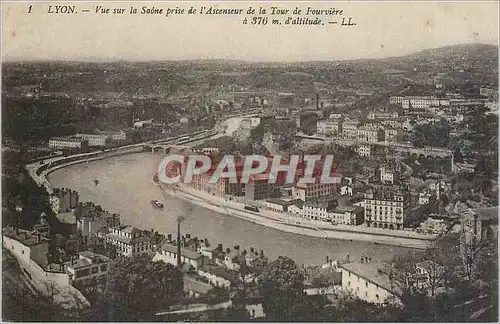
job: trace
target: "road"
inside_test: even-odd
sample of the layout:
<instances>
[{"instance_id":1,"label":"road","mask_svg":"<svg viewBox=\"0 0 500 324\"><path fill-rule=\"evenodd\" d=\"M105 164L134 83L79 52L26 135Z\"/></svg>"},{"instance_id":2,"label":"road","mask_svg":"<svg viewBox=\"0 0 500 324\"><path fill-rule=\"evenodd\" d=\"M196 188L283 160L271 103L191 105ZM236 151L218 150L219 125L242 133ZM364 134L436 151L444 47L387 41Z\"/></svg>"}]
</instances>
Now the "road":
<instances>
[{"instance_id":1,"label":"road","mask_svg":"<svg viewBox=\"0 0 500 324\"><path fill-rule=\"evenodd\" d=\"M203 304L189 305L188 308L184 309L170 311L162 312L155 314L157 316L165 315L182 314L186 314L202 312L221 309L225 309L229 308L232 304L232 303L233 302L229 301L213 305L205 304Z\"/></svg>"},{"instance_id":2,"label":"road","mask_svg":"<svg viewBox=\"0 0 500 324\"><path fill-rule=\"evenodd\" d=\"M416 248L426 248L431 241L437 237L430 235L425 235L409 231L402 231L390 230L367 227L363 225L356 226L340 225L335 225L321 221L313 221L297 216L286 213L279 213L261 208L259 212L250 212L244 209L245 204L227 200L221 197L214 196L204 192L186 187L178 187L173 190L169 187L163 185L162 188L166 193L204 207L211 210L251 221L258 224L284 231L313 237L317 237L330 239L356 240L380 243L381 244L395 245Z\"/></svg>"}]
</instances>

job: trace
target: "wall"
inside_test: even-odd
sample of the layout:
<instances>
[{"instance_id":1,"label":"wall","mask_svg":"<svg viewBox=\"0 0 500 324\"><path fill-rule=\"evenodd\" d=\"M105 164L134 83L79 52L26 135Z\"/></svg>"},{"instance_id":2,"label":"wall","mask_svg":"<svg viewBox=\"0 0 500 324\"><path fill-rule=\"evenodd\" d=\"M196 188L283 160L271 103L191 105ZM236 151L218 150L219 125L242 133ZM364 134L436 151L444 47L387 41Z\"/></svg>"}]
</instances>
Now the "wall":
<instances>
[{"instance_id":1,"label":"wall","mask_svg":"<svg viewBox=\"0 0 500 324\"><path fill-rule=\"evenodd\" d=\"M3 237L3 241L4 247L12 253L17 260L20 266L23 270L23 275L29 274L27 278L33 285L38 292L52 300L55 303L67 309L71 309L76 307L81 308L90 306L90 304L84 296L76 289L70 285L68 275L65 273L58 273L46 271L29 258L29 253L26 252L22 253L24 245L17 241L4 236ZM11 249L13 245L15 249Z\"/></svg>"},{"instance_id":2,"label":"wall","mask_svg":"<svg viewBox=\"0 0 500 324\"><path fill-rule=\"evenodd\" d=\"M365 301L372 303L380 304L390 300L395 297L392 293L385 289L359 276L344 269L341 269L342 273L342 290L347 292L351 292L355 296Z\"/></svg>"},{"instance_id":3,"label":"wall","mask_svg":"<svg viewBox=\"0 0 500 324\"><path fill-rule=\"evenodd\" d=\"M208 272L201 270L199 270L198 273L201 276L207 278L212 285L215 286L227 288L231 287L230 286L230 281L212 274Z\"/></svg>"}]
</instances>

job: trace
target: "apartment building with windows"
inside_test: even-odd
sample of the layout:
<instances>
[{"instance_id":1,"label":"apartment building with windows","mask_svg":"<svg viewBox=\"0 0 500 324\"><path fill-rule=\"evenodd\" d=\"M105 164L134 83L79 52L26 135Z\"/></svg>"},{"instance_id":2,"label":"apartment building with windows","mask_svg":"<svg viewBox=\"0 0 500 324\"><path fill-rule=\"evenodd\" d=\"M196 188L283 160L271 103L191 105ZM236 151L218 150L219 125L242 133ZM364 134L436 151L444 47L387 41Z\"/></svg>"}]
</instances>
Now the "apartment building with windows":
<instances>
[{"instance_id":1,"label":"apartment building with windows","mask_svg":"<svg viewBox=\"0 0 500 324\"><path fill-rule=\"evenodd\" d=\"M385 166L382 166L379 168L380 176L380 180L382 184L394 184L397 180L398 182L399 178L398 173L394 170L396 169Z\"/></svg>"},{"instance_id":2,"label":"apartment building with windows","mask_svg":"<svg viewBox=\"0 0 500 324\"><path fill-rule=\"evenodd\" d=\"M361 141L371 142L372 143L376 143L384 140L384 132L383 128L379 127L362 126L358 128L357 133L357 139Z\"/></svg>"},{"instance_id":3,"label":"apartment building with windows","mask_svg":"<svg viewBox=\"0 0 500 324\"><path fill-rule=\"evenodd\" d=\"M330 118L330 119L318 121L317 128L317 133L323 135L336 136L340 134L341 127L342 123L342 119L334 119Z\"/></svg>"},{"instance_id":4,"label":"apartment building with windows","mask_svg":"<svg viewBox=\"0 0 500 324\"><path fill-rule=\"evenodd\" d=\"M79 203L79 193L73 190L65 188L55 188L53 192L49 197L49 201L51 205L51 208L54 214L63 213L69 212L77 207Z\"/></svg>"},{"instance_id":5,"label":"apartment building with windows","mask_svg":"<svg viewBox=\"0 0 500 324\"><path fill-rule=\"evenodd\" d=\"M346 121L341 124L341 131L342 137L343 139L352 140L356 140L358 137L358 121L348 120L350 121Z\"/></svg>"},{"instance_id":6,"label":"apartment building with windows","mask_svg":"<svg viewBox=\"0 0 500 324\"><path fill-rule=\"evenodd\" d=\"M330 212L331 215L332 223L336 224L347 225L359 225L364 223L364 210L362 207L354 206L338 206Z\"/></svg>"},{"instance_id":7,"label":"apartment building with windows","mask_svg":"<svg viewBox=\"0 0 500 324\"><path fill-rule=\"evenodd\" d=\"M367 145L359 145L354 149L356 153L360 156L365 157L370 157L371 155L371 146Z\"/></svg>"},{"instance_id":8,"label":"apartment building with windows","mask_svg":"<svg viewBox=\"0 0 500 324\"><path fill-rule=\"evenodd\" d=\"M127 256L131 256L150 253L152 250L152 244L150 234L149 232L138 229L131 226L119 226L106 229L102 232L98 231L98 236L103 236L105 241L113 245L119 255Z\"/></svg>"},{"instance_id":9,"label":"apartment building with windows","mask_svg":"<svg viewBox=\"0 0 500 324\"><path fill-rule=\"evenodd\" d=\"M91 279L97 279L107 275L111 265L111 261L108 257L88 251L79 252L79 259L69 261L64 264L66 272L68 273L70 282L74 282L85 281Z\"/></svg>"},{"instance_id":10,"label":"apartment building with windows","mask_svg":"<svg viewBox=\"0 0 500 324\"><path fill-rule=\"evenodd\" d=\"M368 227L374 227L381 228L402 230L405 225L407 224L412 220L408 217L410 208L409 195L401 189L387 188L382 188L374 191L370 189L369 191L365 193L364 205L365 209L365 221Z\"/></svg>"},{"instance_id":11,"label":"apartment building with windows","mask_svg":"<svg viewBox=\"0 0 500 324\"><path fill-rule=\"evenodd\" d=\"M248 182L245 186L245 199L253 201L261 200L269 198L276 198L280 196L280 190L281 186L277 183L269 183L269 179L270 175L269 173L262 173L264 174L250 175Z\"/></svg>"},{"instance_id":12,"label":"apartment building with windows","mask_svg":"<svg viewBox=\"0 0 500 324\"><path fill-rule=\"evenodd\" d=\"M161 246L159 253L157 251L153 260L154 261L160 260L168 264L177 265L177 257L178 253L177 246L173 245L169 243L166 243ZM181 262L188 264L196 270L203 266L203 256L202 254L188 248L181 247Z\"/></svg>"},{"instance_id":13,"label":"apartment building with windows","mask_svg":"<svg viewBox=\"0 0 500 324\"><path fill-rule=\"evenodd\" d=\"M376 304L387 304L402 305L401 297L403 293L401 287L401 283L395 280L393 276L384 269L385 264L368 262L360 262L342 263L338 265L342 273L342 290L364 301Z\"/></svg>"},{"instance_id":14,"label":"apartment building with windows","mask_svg":"<svg viewBox=\"0 0 500 324\"><path fill-rule=\"evenodd\" d=\"M340 183L340 176L338 182L330 183L321 183L319 177L315 183L295 183L292 187L292 195L293 199L299 199L305 202L313 199L332 195L337 193L338 188Z\"/></svg>"},{"instance_id":15,"label":"apartment building with windows","mask_svg":"<svg viewBox=\"0 0 500 324\"><path fill-rule=\"evenodd\" d=\"M102 147L106 146L106 142L108 138L109 137L105 135L89 134L85 134L81 133L83 134L76 134L76 136L84 139L88 141L89 147Z\"/></svg>"},{"instance_id":16,"label":"apartment building with windows","mask_svg":"<svg viewBox=\"0 0 500 324\"><path fill-rule=\"evenodd\" d=\"M51 138L49 141L49 148L56 149L85 149L89 147L89 144L88 140L83 139L83 138L71 136L67 136L65 137L59 137Z\"/></svg>"}]
</instances>

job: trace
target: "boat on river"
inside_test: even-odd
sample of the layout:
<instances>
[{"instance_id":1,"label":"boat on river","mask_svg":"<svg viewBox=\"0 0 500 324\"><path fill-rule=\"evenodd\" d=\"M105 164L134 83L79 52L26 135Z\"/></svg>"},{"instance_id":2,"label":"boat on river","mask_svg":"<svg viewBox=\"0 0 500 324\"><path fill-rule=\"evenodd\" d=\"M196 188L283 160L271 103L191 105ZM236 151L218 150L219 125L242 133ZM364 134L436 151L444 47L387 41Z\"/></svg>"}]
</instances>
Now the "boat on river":
<instances>
[{"instance_id":1,"label":"boat on river","mask_svg":"<svg viewBox=\"0 0 500 324\"><path fill-rule=\"evenodd\" d=\"M152 204L154 208L161 209L165 208L164 207L164 205L160 202L157 200L151 200L151 204Z\"/></svg>"}]
</instances>

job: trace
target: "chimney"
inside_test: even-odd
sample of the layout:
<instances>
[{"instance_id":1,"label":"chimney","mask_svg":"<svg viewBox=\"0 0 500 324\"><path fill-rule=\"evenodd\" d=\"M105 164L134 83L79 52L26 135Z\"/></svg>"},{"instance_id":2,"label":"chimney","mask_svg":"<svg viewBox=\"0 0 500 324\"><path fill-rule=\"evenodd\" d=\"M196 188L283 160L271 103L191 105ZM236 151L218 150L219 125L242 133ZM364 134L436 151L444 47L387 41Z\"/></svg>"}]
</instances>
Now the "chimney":
<instances>
[{"instance_id":1,"label":"chimney","mask_svg":"<svg viewBox=\"0 0 500 324\"><path fill-rule=\"evenodd\" d=\"M329 263L329 258L330 257L326 256L326 263Z\"/></svg>"},{"instance_id":2,"label":"chimney","mask_svg":"<svg viewBox=\"0 0 500 324\"><path fill-rule=\"evenodd\" d=\"M316 96L316 107L318 111L319 109L319 93L317 93Z\"/></svg>"}]
</instances>

